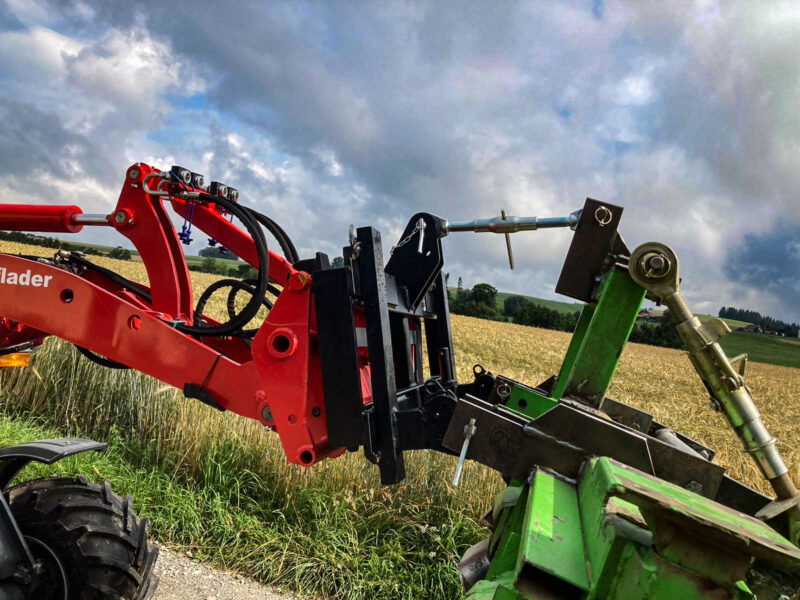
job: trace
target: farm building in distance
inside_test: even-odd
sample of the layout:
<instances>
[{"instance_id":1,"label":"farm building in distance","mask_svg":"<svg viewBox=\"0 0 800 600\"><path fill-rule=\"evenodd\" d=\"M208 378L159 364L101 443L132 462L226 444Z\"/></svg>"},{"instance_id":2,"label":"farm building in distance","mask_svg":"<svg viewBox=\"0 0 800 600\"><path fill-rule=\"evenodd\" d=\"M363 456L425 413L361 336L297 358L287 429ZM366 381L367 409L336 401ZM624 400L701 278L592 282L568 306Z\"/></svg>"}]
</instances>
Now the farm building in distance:
<instances>
[{"instance_id":1,"label":"farm building in distance","mask_svg":"<svg viewBox=\"0 0 800 600\"><path fill-rule=\"evenodd\" d=\"M739 330L740 331L752 333L762 333L763 331L762 327L759 326L759 325L751 324L744 327L740 327Z\"/></svg>"},{"instance_id":2,"label":"farm building in distance","mask_svg":"<svg viewBox=\"0 0 800 600\"><path fill-rule=\"evenodd\" d=\"M650 322L660 322L664 316L666 310L646 309L641 309L637 316L637 321Z\"/></svg>"}]
</instances>

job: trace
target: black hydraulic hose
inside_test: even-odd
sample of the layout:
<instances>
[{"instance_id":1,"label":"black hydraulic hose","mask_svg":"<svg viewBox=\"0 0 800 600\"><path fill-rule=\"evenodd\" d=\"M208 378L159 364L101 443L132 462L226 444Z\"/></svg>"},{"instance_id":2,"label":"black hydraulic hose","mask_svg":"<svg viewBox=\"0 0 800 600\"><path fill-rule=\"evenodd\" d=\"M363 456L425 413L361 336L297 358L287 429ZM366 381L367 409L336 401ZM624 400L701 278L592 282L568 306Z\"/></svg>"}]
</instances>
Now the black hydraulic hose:
<instances>
[{"instance_id":1,"label":"black hydraulic hose","mask_svg":"<svg viewBox=\"0 0 800 600\"><path fill-rule=\"evenodd\" d=\"M149 290L137 283L130 280L107 268L97 265L73 252L74 253L70 253L69 260L78 264L103 276L125 289L145 300L148 304L152 303L152 296Z\"/></svg>"},{"instance_id":2,"label":"black hydraulic hose","mask_svg":"<svg viewBox=\"0 0 800 600\"><path fill-rule=\"evenodd\" d=\"M227 300L227 310L230 319L236 314L235 300L239 291L245 291L253 294L255 290L254 286L257 280L227 280L238 282L230 288ZM273 303L265 296L262 300L262 304L270 311L273 307ZM280 294L280 290L270 284L266 290L276 296Z\"/></svg>"},{"instance_id":3,"label":"black hydraulic hose","mask_svg":"<svg viewBox=\"0 0 800 600\"><path fill-rule=\"evenodd\" d=\"M73 344L80 353L93 362L101 366L108 368L124 370L125 369L131 369L128 366L99 355L81 346Z\"/></svg>"},{"instance_id":4,"label":"black hydraulic hose","mask_svg":"<svg viewBox=\"0 0 800 600\"><path fill-rule=\"evenodd\" d=\"M236 279L223 279L215 282L208 287L199 298L195 310L194 325L199 327L202 322L202 316L205 306L216 291L228 287L232 288L228 298L228 313L232 320L236 316L235 307L231 305L231 298L235 298L235 293L241 290L246 291L253 295L257 292L255 285ZM272 303L263 295L260 302L267 308L272 309ZM267 287L274 289L272 285ZM257 280L251 280L250 281L257 282Z\"/></svg>"},{"instance_id":5,"label":"black hydraulic hose","mask_svg":"<svg viewBox=\"0 0 800 600\"><path fill-rule=\"evenodd\" d=\"M293 264L299 261L299 255L292 241L283 229L273 220L267 216L249 207L245 207L257 221L269 231L278 242L285 256L289 262Z\"/></svg>"},{"instance_id":6,"label":"black hydraulic hose","mask_svg":"<svg viewBox=\"0 0 800 600\"><path fill-rule=\"evenodd\" d=\"M208 337L213 336L222 336L235 333L242 329L257 313L262 304L262 300L265 296L269 282L268 270L269 264L269 258L266 240L262 229L251 214L250 210L224 197L207 194L200 194L202 198L221 206L239 219L253 239L259 259L259 272L252 297L242 311L228 322L218 325L200 325L196 314L193 325L177 324L176 329L188 334ZM195 310L195 313L202 315L201 311Z\"/></svg>"}]
</instances>

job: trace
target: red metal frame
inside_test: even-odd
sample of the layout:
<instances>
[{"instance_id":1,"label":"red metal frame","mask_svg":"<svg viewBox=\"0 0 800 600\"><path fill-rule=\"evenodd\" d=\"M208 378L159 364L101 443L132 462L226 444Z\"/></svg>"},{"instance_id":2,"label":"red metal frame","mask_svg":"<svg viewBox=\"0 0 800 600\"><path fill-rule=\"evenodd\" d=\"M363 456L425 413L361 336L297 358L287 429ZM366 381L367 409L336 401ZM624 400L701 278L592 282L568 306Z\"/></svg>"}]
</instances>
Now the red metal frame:
<instances>
[{"instance_id":1,"label":"red metal frame","mask_svg":"<svg viewBox=\"0 0 800 600\"><path fill-rule=\"evenodd\" d=\"M99 273L89 270L80 276L56 267L1 253L0 266L7 273L28 273L40 286L5 283L0 276L0 349L26 341L41 343L45 335L54 335L182 389L187 384L201 385L221 407L276 428L289 461L307 467L325 458L341 455L345 448L329 448L318 346L316 336L310 274L295 269L287 260L269 250L269 277L284 287L250 347L239 337L197 339L174 328L175 321L191 323L194 317L191 281L179 238L167 212L165 198L180 216L186 215L187 199L146 194L143 179L157 170L140 162L128 168L117 205L108 222L137 247L147 272L152 300L150 304ZM0 205L0 229L71 232L81 229L72 224L72 215L82 213L78 207ZM228 221L214 205L194 203L193 224L257 269L259 261L252 237ZM367 356L364 360L365 400L370 397Z\"/></svg>"},{"instance_id":2,"label":"red metal frame","mask_svg":"<svg viewBox=\"0 0 800 600\"><path fill-rule=\"evenodd\" d=\"M0 230L78 233L83 227L72 223L73 215L83 214L78 206L61 206L49 205L45 206L13 204L3 204L0 213Z\"/></svg>"}]
</instances>

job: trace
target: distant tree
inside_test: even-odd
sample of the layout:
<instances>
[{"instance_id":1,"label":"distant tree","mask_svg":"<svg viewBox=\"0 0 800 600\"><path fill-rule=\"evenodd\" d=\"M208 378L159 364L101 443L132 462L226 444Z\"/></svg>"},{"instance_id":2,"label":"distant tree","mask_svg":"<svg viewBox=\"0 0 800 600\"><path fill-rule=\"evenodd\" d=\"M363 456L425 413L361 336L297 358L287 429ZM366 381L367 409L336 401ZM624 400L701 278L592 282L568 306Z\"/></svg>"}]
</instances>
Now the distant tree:
<instances>
[{"instance_id":1,"label":"distant tree","mask_svg":"<svg viewBox=\"0 0 800 600\"><path fill-rule=\"evenodd\" d=\"M509 317L515 317L517 311L529 300L523 296L519 295L513 295L506 298L504 303L503 310L503 314Z\"/></svg>"},{"instance_id":2,"label":"distant tree","mask_svg":"<svg viewBox=\"0 0 800 600\"><path fill-rule=\"evenodd\" d=\"M455 298L451 299L450 310L455 314L500 321L505 321L505 319L496 306L496 297L497 291L493 286L483 283L477 285L470 291L462 290L461 293L457 293Z\"/></svg>"},{"instance_id":3,"label":"distant tree","mask_svg":"<svg viewBox=\"0 0 800 600\"><path fill-rule=\"evenodd\" d=\"M222 246L215 246L213 247L208 247L204 248L199 251L199 256L203 257L220 258L231 260L240 260L237 256L228 251L222 252Z\"/></svg>"},{"instance_id":4,"label":"distant tree","mask_svg":"<svg viewBox=\"0 0 800 600\"><path fill-rule=\"evenodd\" d=\"M561 314L556 311L527 300L517 309L514 317L514 322L519 324L550 329L561 329Z\"/></svg>"},{"instance_id":5,"label":"distant tree","mask_svg":"<svg viewBox=\"0 0 800 600\"><path fill-rule=\"evenodd\" d=\"M774 331L790 336L796 337L800 328L797 323L787 323L770 316L762 315L756 311L748 309L741 309L733 307L722 307L718 314L720 318L724 318L737 320L758 325L765 330Z\"/></svg>"},{"instance_id":6,"label":"distant tree","mask_svg":"<svg viewBox=\"0 0 800 600\"><path fill-rule=\"evenodd\" d=\"M110 251L109 256L111 258L123 260L131 260L131 252L128 250L119 246L114 248Z\"/></svg>"},{"instance_id":7,"label":"distant tree","mask_svg":"<svg viewBox=\"0 0 800 600\"><path fill-rule=\"evenodd\" d=\"M478 303L486 304L488 306L496 306L496 301L497 289L490 285L485 283L479 283L474 286L471 291L471 299Z\"/></svg>"},{"instance_id":8,"label":"distant tree","mask_svg":"<svg viewBox=\"0 0 800 600\"><path fill-rule=\"evenodd\" d=\"M241 264L235 268L236 273L231 276L238 277L244 279L254 279L258 276L258 272L255 268L248 264Z\"/></svg>"},{"instance_id":9,"label":"distant tree","mask_svg":"<svg viewBox=\"0 0 800 600\"><path fill-rule=\"evenodd\" d=\"M461 295L463 291L463 282L461 277L459 277L457 283L457 296Z\"/></svg>"},{"instance_id":10,"label":"distant tree","mask_svg":"<svg viewBox=\"0 0 800 600\"><path fill-rule=\"evenodd\" d=\"M630 336L629 341L633 342L678 349L686 349L674 322L674 321L667 310L661 320L658 324L649 324L645 323L637 324L632 331Z\"/></svg>"},{"instance_id":11,"label":"distant tree","mask_svg":"<svg viewBox=\"0 0 800 600\"><path fill-rule=\"evenodd\" d=\"M203 272L212 273L216 272L217 268L217 263L215 259L210 257L206 257L201 263L200 267Z\"/></svg>"},{"instance_id":12,"label":"distant tree","mask_svg":"<svg viewBox=\"0 0 800 600\"><path fill-rule=\"evenodd\" d=\"M330 264L332 268L339 268L344 267L344 261L343 257L340 256L336 256L331 260Z\"/></svg>"}]
</instances>

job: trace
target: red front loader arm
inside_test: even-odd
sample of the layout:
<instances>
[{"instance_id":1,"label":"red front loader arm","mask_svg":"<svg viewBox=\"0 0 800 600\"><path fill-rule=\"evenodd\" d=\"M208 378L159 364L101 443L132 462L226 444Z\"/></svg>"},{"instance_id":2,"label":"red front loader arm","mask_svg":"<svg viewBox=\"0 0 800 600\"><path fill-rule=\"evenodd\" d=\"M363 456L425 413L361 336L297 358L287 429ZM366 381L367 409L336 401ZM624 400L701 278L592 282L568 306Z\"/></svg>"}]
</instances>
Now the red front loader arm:
<instances>
[{"instance_id":1,"label":"red front loader arm","mask_svg":"<svg viewBox=\"0 0 800 600\"><path fill-rule=\"evenodd\" d=\"M329 446L318 349L315 337L311 276L269 250L268 278L283 288L251 344L241 337L189 335L180 328L201 321L213 326L218 323L205 316L196 318L189 272L180 241L164 204L166 199L181 216L191 211L193 224L253 266L260 268L255 242L249 234L227 220L211 195L185 199L186 186L155 177L159 171L139 162L128 169L115 211L106 218L85 215L76 207L0 205L0 229L28 231L77 232L86 224L113 226L136 246L148 274L149 286L139 285L136 289L99 269L85 269L85 260L62 253L52 262L0 253L0 349L10 350L28 341L38 345L47 334L55 336L182 389L186 393L222 410L229 410L274 428L279 433L288 461L306 466L345 451ZM147 193L147 177L163 182L162 196Z\"/></svg>"}]
</instances>

